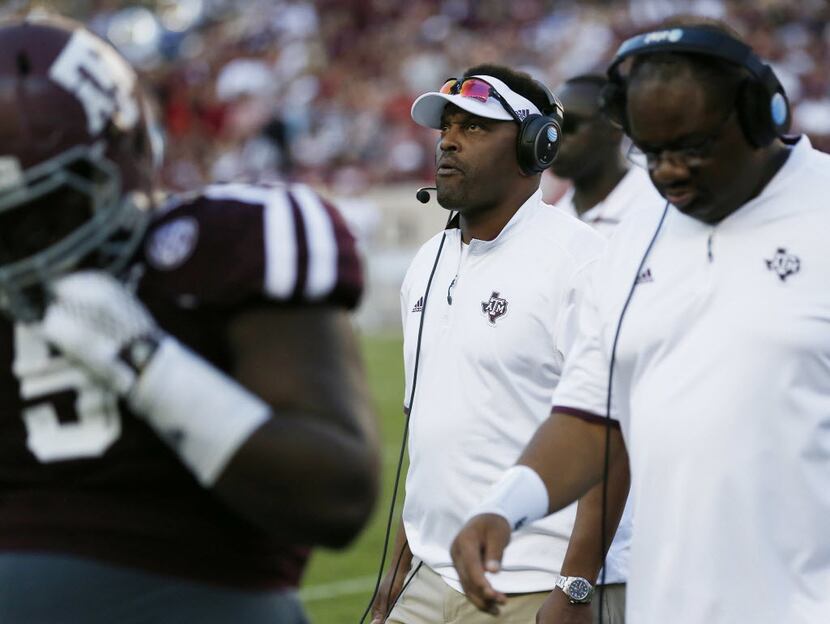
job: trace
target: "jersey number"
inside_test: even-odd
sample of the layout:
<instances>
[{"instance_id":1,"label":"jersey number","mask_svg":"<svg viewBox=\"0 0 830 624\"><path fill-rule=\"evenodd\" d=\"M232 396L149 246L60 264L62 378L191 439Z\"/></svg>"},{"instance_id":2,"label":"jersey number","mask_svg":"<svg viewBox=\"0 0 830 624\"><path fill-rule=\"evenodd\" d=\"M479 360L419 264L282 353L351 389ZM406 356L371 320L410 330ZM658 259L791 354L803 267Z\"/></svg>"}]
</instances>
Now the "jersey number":
<instances>
[{"instance_id":1,"label":"jersey number","mask_svg":"<svg viewBox=\"0 0 830 624\"><path fill-rule=\"evenodd\" d=\"M32 327L17 324L15 328L15 355L13 370L20 383L20 390L24 405L22 415L27 431L27 446L39 461L46 462L101 456L119 437L121 432L120 415L116 396L95 383L88 373L65 358L50 351L49 346Z\"/></svg>"}]
</instances>

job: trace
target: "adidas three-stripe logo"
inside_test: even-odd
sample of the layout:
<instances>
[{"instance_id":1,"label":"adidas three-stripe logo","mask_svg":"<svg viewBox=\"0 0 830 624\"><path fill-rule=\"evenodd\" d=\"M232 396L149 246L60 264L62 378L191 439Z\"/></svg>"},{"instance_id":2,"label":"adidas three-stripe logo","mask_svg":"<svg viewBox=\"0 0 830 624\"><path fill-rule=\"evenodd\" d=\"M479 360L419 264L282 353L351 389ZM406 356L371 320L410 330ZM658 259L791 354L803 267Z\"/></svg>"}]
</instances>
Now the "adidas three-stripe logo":
<instances>
[{"instance_id":1,"label":"adidas three-stripe logo","mask_svg":"<svg viewBox=\"0 0 830 624\"><path fill-rule=\"evenodd\" d=\"M646 266L639 274L635 282L637 284L645 283L649 283L654 281L650 268Z\"/></svg>"}]
</instances>

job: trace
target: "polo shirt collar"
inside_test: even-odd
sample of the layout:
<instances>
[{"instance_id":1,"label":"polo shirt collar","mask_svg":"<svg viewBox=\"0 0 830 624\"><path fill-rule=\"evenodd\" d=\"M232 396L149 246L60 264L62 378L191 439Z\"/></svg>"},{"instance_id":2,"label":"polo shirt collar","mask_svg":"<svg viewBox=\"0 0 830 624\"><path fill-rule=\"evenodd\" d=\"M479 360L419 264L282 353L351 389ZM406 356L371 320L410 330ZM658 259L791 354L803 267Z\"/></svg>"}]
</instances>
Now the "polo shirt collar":
<instances>
[{"instance_id":1,"label":"polo shirt collar","mask_svg":"<svg viewBox=\"0 0 830 624\"><path fill-rule=\"evenodd\" d=\"M530 220L541 203L542 191L540 187L523 203L497 236L491 240L487 240L471 239L469 246L469 253L474 254L481 254L502 244L522 229L522 225ZM452 219L448 225L447 230L456 230L460 239L460 215L456 214Z\"/></svg>"},{"instance_id":2,"label":"polo shirt collar","mask_svg":"<svg viewBox=\"0 0 830 624\"><path fill-rule=\"evenodd\" d=\"M792 210L792 202L769 201L783 192L790 196L792 189L792 178L801 174L813 150L811 143L806 135L801 135L795 143L790 143L791 151L787 160L770 180L758 196L749 201L736 211L724 219L722 223L765 216L771 213L785 212Z\"/></svg>"},{"instance_id":3,"label":"polo shirt collar","mask_svg":"<svg viewBox=\"0 0 830 624\"><path fill-rule=\"evenodd\" d=\"M806 135L801 135L795 143L790 143L791 147L791 152L787 160L781 168L776 173L758 197L751 201L751 203L764 197L764 196L777 193L782 187L786 187L791 193L790 180L793 176L800 174L811 156L813 149L809 139Z\"/></svg>"}]
</instances>

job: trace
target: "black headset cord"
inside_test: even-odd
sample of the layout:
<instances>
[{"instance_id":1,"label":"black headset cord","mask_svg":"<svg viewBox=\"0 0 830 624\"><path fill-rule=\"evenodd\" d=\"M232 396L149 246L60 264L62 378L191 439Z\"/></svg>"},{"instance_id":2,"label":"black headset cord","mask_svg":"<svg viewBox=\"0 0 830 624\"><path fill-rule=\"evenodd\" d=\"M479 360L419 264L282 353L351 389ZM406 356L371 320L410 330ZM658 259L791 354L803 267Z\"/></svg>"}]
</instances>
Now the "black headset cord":
<instances>
[{"instance_id":1,"label":"black headset cord","mask_svg":"<svg viewBox=\"0 0 830 624\"><path fill-rule=\"evenodd\" d=\"M429 294L434 275L438 265L446 238L446 230L442 236L428 280L420 319L416 344L416 352L413 373L413 379L406 418L396 470L392 498L387 519L384 542L380 564L376 581L372 595L359 622L363 624L371 609L378 592L383 575L384 567L388 550L388 546L400 482L400 477L407 444L410 420L413 408L420 356L423 328L426 315ZM401 559L406 548L406 543L398 555L393 576L393 583ZM451 211L446 227L449 227L454 215ZM414 578L414 573L406 585ZM387 615L391 608L387 607Z\"/></svg>"},{"instance_id":2,"label":"black headset cord","mask_svg":"<svg viewBox=\"0 0 830 624\"><path fill-rule=\"evenodd\" d=\"M660 233L668 211L669 203L667 202L664 208L658 224L640 261L617 323L613 340L609 364L606 404L605 441L602 490L601 521L601 552L605 557L606 549L606 519L607 507L608 479L610 468L610 445L612 388L617 346L624 317L637 286L640 274ZM603 624L605 594L604 590L607 566L603 565L600 582L598 624Z\"/></svg>"}]
</instances>

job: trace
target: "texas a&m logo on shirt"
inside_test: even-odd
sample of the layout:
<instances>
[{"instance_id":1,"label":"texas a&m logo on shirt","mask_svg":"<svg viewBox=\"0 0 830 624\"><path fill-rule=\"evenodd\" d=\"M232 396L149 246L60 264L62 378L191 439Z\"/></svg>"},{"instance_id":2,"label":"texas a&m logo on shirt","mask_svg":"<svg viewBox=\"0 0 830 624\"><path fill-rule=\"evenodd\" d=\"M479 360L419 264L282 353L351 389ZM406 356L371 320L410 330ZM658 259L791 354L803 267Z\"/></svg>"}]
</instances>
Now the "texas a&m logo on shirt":
<instances>
[{"instance_id":1,"label":"texas a&m logo on shirt","mask_svg":"<svg viewBox=\"0 0 830 624\"><path fill-rule=\"evenodd\" d=\"M488 317L489 323L494 326L497 319L505 315L508 309L508 301L505 299L499 296L499 292L493 291L488 301L481 302L482 312L484 314Z\"/></svg>"},{"instance_id":2,"label":"texas a&m logo on shirt","mask_svg":"<svg viewBox=\"0 0 830 624\"><path fill-rule=\"evenodd\" d=\"M765 261L768 269L776 273L781 281L785 281L787 277L799 272L800 268L800 259L793 254L787 252L786 248L778 248L776 252L771 259L766 259Z\"/></svg>"}]
</instances>

